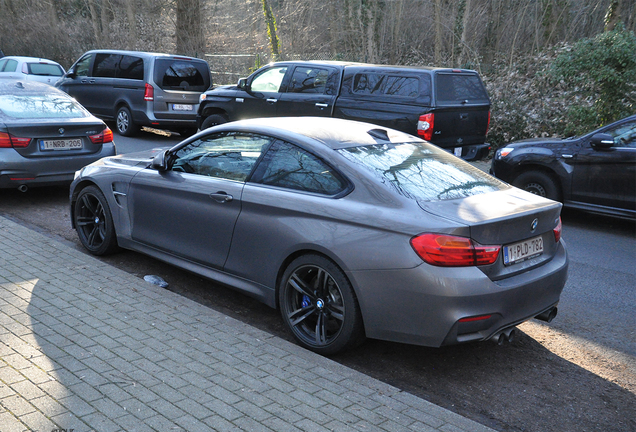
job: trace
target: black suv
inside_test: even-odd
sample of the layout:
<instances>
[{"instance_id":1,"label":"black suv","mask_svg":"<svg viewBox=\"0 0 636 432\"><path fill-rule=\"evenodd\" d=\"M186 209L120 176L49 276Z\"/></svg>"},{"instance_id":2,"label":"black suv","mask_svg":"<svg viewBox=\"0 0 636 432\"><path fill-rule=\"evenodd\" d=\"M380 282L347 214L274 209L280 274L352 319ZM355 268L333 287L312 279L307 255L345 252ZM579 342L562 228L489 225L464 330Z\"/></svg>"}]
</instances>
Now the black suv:
<instances>
[{"instance_id":1,"label":"black suv","mask_svg":"<svg viewBox=\"0 0 636 432\"><path fill-rule=\"evenodd\" d=\"M421 137L466 159L480 159L488 154L490 146L484 142L490 119L490 99L477 71L458 69L390 66L355 63L306 61L273 62L261 68L248 77L240 79L236 86L221 86L201 94L197 120L201 129L225 122L246 118L282 116L327 116L368 122L403 131Z\"/></svg>"}]
</instances>

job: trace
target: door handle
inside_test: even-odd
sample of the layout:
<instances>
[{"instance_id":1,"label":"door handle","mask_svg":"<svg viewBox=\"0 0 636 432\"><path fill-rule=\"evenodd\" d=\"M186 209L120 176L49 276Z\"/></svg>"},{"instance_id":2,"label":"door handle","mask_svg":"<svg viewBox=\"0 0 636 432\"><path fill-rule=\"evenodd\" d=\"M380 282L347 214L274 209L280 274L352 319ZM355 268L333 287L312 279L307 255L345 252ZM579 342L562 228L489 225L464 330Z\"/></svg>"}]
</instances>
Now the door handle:
<instances>
[{"instance_id":1,"label":"door handle","mask_svg":"<svg viewBox=\"0 0 636 432\"><path fill-rule=\"evenodd\" d=\"M327 108L329 105L325 103L316 103L315 106L322 108Z\"/></svg>"},{"instance_id":2,"label":"door handle","mask_svg":"<svg viewBox=\"0 0 636 432\"><path fill-rule=\"evenodd\" d=\"M270 103L276 103L277 101L277 99L272 98L268 98L266 101Z\"/></svg>"},{"instance_id":3,"label":"door handle","mask_svg":"<svg viewBox=\"0 0 636 432\"><path fill-rule=\"evenodd\" d=\"M233 200L233 196L226 193L227 192L220 191L216 193L211 193L210 196L212 199L219 203L225 203L229 202Z\"/></svg>"}]
</instances>

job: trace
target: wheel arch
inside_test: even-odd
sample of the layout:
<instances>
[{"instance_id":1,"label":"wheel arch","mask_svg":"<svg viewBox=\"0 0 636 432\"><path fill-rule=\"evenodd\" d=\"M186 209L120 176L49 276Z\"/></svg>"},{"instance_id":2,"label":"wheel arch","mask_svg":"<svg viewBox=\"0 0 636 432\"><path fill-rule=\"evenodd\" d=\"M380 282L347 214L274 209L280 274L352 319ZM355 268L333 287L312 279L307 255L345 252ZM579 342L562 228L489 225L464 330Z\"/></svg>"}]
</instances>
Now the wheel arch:
<instances>
[{"instance_id":1,"label":"wheel arch","mask_svg":"<svg viewBox=\"0 0 636 432\"><path fill-rule=\"evenodd\" d=\"M70 215L72 228L76 230L75 221L75 204L80 193L83 190L87 187L92 186L99 187L96 183L90 180L82 180L75 186L72 193L70 197Z\"/></svg>"},{"instance_id":2,"label":"wheel arch","mask_svg":"<svg viewBox=\"0 0 636 432\"><path fill-rule=\"evenodd\" d=\"M224 109L213 106L205 106L202 111L201 114L201 123L208 117L212 115L220 115L227 119L228 121L230 120L228 112Z\"/></svg>"}]
</instances>

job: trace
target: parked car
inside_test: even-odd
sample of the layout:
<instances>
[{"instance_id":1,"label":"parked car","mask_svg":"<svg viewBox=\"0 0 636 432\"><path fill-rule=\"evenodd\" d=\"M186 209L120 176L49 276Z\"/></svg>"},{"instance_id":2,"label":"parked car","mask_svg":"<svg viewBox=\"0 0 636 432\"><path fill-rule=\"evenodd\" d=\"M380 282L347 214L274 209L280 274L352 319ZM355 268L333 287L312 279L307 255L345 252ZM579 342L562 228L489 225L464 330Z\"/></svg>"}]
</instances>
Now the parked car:
<instances>
[{"instance_id":1,"label":"parked car","mask_svg":"<svg viewBox=\"0 0 636 432\"><path fill-rule=\"evenodd\" d=\"M636 218L636 114L581 136L564 139L532 139L515 142L497 150L491 164L491 173L497 177L522 189L554 200L563 202L565 206L593 212L623 217Z\"/></svg>"},{"instance_id":2,"label":"parked car","mask_svg":"<svg viewBox=\"0 0 636 432\"><path fill-rule=\"evenodd\" d=\"M115 120L117 132L125 136L132 136L143 126L172 130L188 136L197 131L196 117L200 94L211 86L211 76L209 66L204 60L182 56L134 51L94 50L86 53L79 58L64 77L56 83L57 87L74 97L91 112L98 117L108 121Z\"/></svg>"},{"instance_id":3,"label":"parked car","mask_svg":"<svg viewBox=\"0 0 636 432\"><path fill-rule=\"evenodd\" d=\"M443 150L412 135L366 123L327 118L303 117L247 120L211 127L173 147L107 158L82 169L71 186L71 218L83 246L96 256L113 252L119 247L135 250L238 289L276 308L300 345L322 354L331 354L356 345L364 336L420 345L438 346L491 339L502 341L514 335L514 326L534 317L553 319L567 275L568 259L561 235L560 204L513 188Z\"/></svg>"},{"instance_id":4,"label":"parked car","mask_svg":"<svg viewBox=\"0 0 636 432\"><path fill-rule=\"evenodd\" d=\"M389 66L354 63L305 61L275 62L262 67L247 78L240 79L238 85L217 87L202 94L198 114L198 124L202 129L229 121L247 118L285 116L311 116L332 117L369 122L418 136L467 159L480 159L488 155L491 146L485 143L490 117L490 99L477 71L458 69Z\"/></svg>"},{"instance_id":5,"label":"parked car","mask_svg":"<svg viewBox=\"0 0 636 432\"><path fill-rule=\"evenodd\" d=\"M116 155L112 131L100 120L94 117L72 98L51 86L42 83L7 79L0 81L0 188L17 188L23 192L32 186L70 184L77 170L104 157Z\"/></svg>"},{"instance_id":6,"label":"parked car","mask_svg":"<svg viewBox=\"0 0 636 432\"><path fill-rule=\"evenodd\" d=\"M33 57L13 56L5 56L0 59L0 78L18 79L28 81L36 81L52 85L66 72L60 64L51 60Z\"/></svg>"}]
</instances>

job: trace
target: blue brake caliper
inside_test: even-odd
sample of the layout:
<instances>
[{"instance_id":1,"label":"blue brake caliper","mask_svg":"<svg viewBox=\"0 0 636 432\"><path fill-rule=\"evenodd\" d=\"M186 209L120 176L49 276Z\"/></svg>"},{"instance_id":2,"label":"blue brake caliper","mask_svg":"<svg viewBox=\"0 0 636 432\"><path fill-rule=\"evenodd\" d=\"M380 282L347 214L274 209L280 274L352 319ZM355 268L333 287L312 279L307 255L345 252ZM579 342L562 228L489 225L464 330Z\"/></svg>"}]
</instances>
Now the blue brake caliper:
<instances>
[{"instance_id":1,"label":"blue brake caliper","mask_svg":"<svg viewBox=\"0 0 636 432\"><path fill-rule=\"evenodd\" d=\"M309 296L305 295L303 295L302 302L301 304L302 308L306 308L307 307L311 304L311 300L310 300Z\"/></svg>"}]
</instances>

